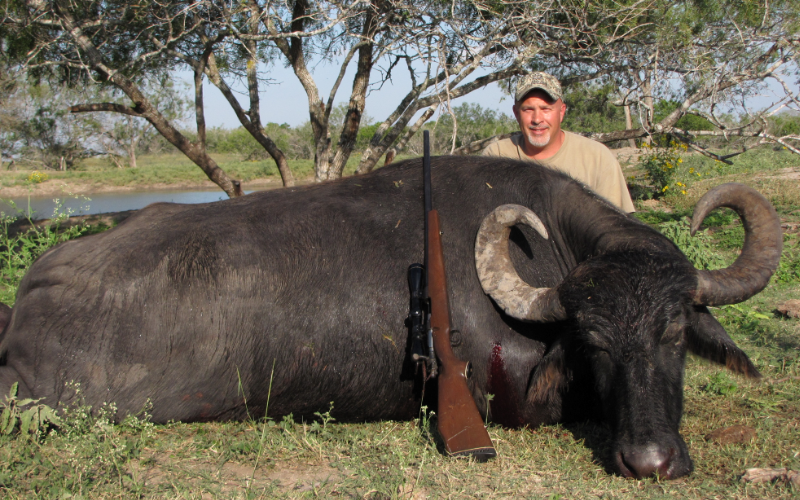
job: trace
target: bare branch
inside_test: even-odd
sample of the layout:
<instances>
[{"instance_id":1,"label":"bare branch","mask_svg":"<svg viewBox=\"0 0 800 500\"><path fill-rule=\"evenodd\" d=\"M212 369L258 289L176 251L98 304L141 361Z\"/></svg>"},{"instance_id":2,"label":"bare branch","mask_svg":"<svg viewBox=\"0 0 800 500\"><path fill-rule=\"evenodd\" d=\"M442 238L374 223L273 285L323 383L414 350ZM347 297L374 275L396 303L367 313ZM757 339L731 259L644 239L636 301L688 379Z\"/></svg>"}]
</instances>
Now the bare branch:
<instances>
[{"instance_id":1,"label":"bare branch","mask_svg":"<svg viewBox=\"0 0 800 500\"><path fill-rule=\"evenodd\" d=\"M124 114L131 116L142 118L142 113L134 108L114 103L91 103L89 104L84 104L74 105L69 108L71 113L98 112L112 112Z\"/></svg>"}]
</instances>

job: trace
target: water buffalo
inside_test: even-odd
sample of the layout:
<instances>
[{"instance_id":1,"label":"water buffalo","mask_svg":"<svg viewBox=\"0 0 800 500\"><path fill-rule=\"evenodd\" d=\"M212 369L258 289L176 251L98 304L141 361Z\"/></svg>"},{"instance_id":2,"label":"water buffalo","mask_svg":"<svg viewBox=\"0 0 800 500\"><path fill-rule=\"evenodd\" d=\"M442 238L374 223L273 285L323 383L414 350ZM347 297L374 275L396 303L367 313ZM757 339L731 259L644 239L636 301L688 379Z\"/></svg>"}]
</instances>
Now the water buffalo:
<instances>
[{"instance_id":1,"label":"water buffalo","mask_svg":"<svg viewBox=\"0 0 800 500\"><path fill-rule=\"evenodd\" d=\"M203 205L154 204L107 232L64 243L40 256L21 282L14 308L0 341L0 391L18 380L20 393L57 407L75 396L68 383L76 380L87 403L115 402L120 415L139 411L150 401L153 422L244 418L246 394L250 415L263 413L272 379L269 413L310 416L334 403L338 420L408 419L418 415L418 380L407 362L408 264L422 260L423 217L421 161L412 159L368 174L319 185L265 192ZM626 476L679 477L692 471L691 459L678 430L682 412L682 380L687 349L751 378L760 374L705 307L742 301L763 289L777 265L782 239L777 214L764 198L742 185L726 185L700 201L694 227L716 206L731 206L743 217L747 239L739 260L723 271L697 271L673 243L562 174L530 164L495 158L440 157L432 159L433 201L441 216L453 322L461 334L453 339L456 354L474 365L471 387L479 409L503 425L519 426L593 417L606 420L613 434L613 469ZM546 239L531 228L539 216Z\"/></svg>"}]
</instances>

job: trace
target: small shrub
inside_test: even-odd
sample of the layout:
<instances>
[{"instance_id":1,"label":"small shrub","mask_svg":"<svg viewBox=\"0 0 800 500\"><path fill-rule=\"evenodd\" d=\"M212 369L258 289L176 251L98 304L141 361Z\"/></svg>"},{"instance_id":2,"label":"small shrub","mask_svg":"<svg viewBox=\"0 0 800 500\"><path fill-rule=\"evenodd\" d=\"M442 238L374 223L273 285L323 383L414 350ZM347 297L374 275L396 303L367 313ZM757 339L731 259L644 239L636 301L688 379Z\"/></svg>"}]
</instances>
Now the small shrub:
<instances>
[{"instance_id":1,"label":"small shrub","mask_svg":"<svg viewBox=\"0 0 800 500\"><path fill-rule=\"evenodd\" d=\"M20 281L32 263L43 253L50 248L58 244L103 229L82 224L63 229L62 225L70 215L62 210L63 203L57 205L53 218L49 224L41 227L34 225L30 218L31 229L24 233L11 234L11 225L17 218L7 216L0 218L0 301L9 305L13 304L17 286Z\"/></svg>"},{"instance_id":2,"label":"small shrub","mask_svg":"<svg viewBox=\"0 0 800 500\"><path fill-rule=\"evenodd\" d=\"M800 282L800 250L794 249L784 249L778 268L776 271L773 279L779 282L785 283Z\"/></svg>"},{"instance_id":3,"label":"small shrub","mask_svg":"<svg viewBox=\"0 0 800 500\"><path fill-rule=\"evenodd\" d=\"M690 227L688 219L676 221L670 221L664 222L658 225L658 229L667 237L675 243L697 269L717 269L723 267L726 263L722 256L716 251L712 245L712 240L707 230L697 231L693 237L690 233Z\"/></svg>"},{"instance_id":4,"label":"small shrub","mask_svg":"<svg viewBox=\"0 0 800 500\"><path fill-rule=\"evenodd\" d=\"M672 142L670 146L665 148L653 148L651 152L641 157L639 165L645 172L646 179L651 183L653 191L652 196L657 198L666 194L671 189L685 195L686 193L686 184L675 180L677 168L683 161L681 157L681 153L686 150L686 146Z\"/></svg>"},{"instance_id":5,"label":"small shrub","mask_svg":"<svg viewBox=\"0 0 800 500\"><path fill-rule=\"evenodd\" d=\"M47 180L49 176L45 173L44 173L37 171L33 171L28 177L28 181L35 184L41 183Z\"/></svg>"},{"instance_id":6,"label":"small shrub","mask_svg":"<svg viewBox=\"0 0 800 500\"><path fill-rule=\"evenodd\" d=\"M708 383L703 388L703 390L710 393L724 396L726 395L733 394L738 388L737 384L724 372L717 372L710 377Z\"/></svg>"},{"instance_id":7,"label":"small shrub","mask_svg":"<svg viewBox=\"0 0 800 500\"><path fill-rule=\"evenodd\" d=\"M18 385L16 381L12 386L9 393L6 397L0 413L0 434L8 435L18 430L19 434L26 437L39 436L50 425L57 425L61 422L53 409L45 404L38 404L39 399L25 399L19 400L17 397Z\"/></svg>"}]
</instances>

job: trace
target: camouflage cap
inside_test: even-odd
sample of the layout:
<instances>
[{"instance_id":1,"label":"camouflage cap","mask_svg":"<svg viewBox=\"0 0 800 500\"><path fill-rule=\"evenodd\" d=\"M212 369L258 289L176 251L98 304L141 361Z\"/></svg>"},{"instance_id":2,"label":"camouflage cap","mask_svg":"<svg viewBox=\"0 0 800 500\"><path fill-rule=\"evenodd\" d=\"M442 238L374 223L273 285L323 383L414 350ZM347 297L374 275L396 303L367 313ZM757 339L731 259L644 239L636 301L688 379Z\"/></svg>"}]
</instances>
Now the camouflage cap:
<instances>
[{"instance_id":1,"label":"camouflage cap","mask_svg":"<svg viewBox=\"0 0 800 500\"><path fill-rule=\"evenodd\" d=\"M547 73L541 72L535 72L524 76L518 81L515 94L515 102L519 102L531 91L535 89L540 89L549 95L554 101L562 98L562 90L559 81L553 76Z\"/></svg>"}]
</instances>

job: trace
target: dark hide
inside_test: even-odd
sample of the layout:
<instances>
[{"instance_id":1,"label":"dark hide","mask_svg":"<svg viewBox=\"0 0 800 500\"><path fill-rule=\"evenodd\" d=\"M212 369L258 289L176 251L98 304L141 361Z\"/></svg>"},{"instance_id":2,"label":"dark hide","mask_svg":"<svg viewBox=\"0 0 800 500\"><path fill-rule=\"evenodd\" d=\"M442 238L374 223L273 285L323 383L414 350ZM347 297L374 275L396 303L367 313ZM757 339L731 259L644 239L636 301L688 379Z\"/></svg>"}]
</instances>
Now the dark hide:
<instances>
[{"instance_id":1,"label":"dark hide","mask_svg":"<svg viewBox=\"0 0 800 500\"><path fill-rule=\"evenodd\" d=\"M110 231L62 244L41 256L20 284L16 304L1 341L0 392L20 381L20 394L53 406L67 404L74 395L65 388L70 381L78 381L87 404L115 403L121 415L138 412L150 402L153 422L244 418L244 392L251 416L264 413L271 378L270 416L310 416L334 403L333 415L340 420L408 419L418 414L419 395L404 363L408 334L404 321L408 313L407 266L422 260L423 212L420 160L394 164L367 175L314 186L258 193L210 204L185 206L168 204L151 205ZM441 216L453 326L462 332L455 353L475 366L471 382L478 407L486 412L485 394L492 392L492 419L508 425L539 424L572 418L604 417L614 430L615 469L622 474L645 475L653 454L672 454L669 461L656 461L653 472L674 477L687 473L692 466L678 430L681 413L684 358L687 347L745 374L758 373L704 308L696 311L688 295L695 286L693 269L672 243L562 174L530 164L494 158L433 158L433 201ZM552 324L524 323L508 317L483 293L474 268L474 242L481 220L497 206L510 203L527 206L541 217L551 237L546 241L524 226L512 233L511 256L521 277L535 287L558 287L570 320ZM598 415L586 401L587 394L603 411Z\"/></svg>"}]
</instances>

